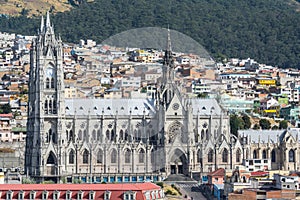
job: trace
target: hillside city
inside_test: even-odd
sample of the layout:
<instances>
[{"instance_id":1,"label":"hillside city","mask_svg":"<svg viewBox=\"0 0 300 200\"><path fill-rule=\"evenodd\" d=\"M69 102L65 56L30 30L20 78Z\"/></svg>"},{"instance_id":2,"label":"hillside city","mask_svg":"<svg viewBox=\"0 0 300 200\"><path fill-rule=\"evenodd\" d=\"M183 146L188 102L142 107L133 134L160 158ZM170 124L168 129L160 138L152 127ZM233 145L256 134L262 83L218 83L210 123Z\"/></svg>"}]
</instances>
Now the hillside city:
<instances>
[{"instance_id":1,"label":"hillside city","mask_svg":"<svg viewBox=\"0 0 300 200\"><path fill-rule=\"evenodd\" d=\"M179 88L181 93L190 98L215 98L223 109L232 117L241 118L246 115L249 119L247 126L239 127L235 135L248 134L255 130L261 133L261 139L252 137L258 144L264 143L271 138L265 137L272 131L276 131L280 134L288 129L295 131L300 127L299 112L300 71L296 69L282 69L277 67L259 63L250 58L244 59L235 58L227 59L220 63L216 63L212 60L202 60L201 55L187 54L183 52L172 52L175 59L175 81ZM157 89L157 82L161 79L164 50L113 47L105 44L98 44L92 40L82 40L77 44L64 44L63 55L65 99L83 98L104 99L136 98L153 99L152 95ZM25 36L0 32L0 95L0 124L0 157L3 161L0 166L3 173L23 172L25 147L28 100L28 89L30 62L30 53L31 43L34 36ZM253 195L261 195L263 199L273 195L273 198L296 199L300 184L300 175L297 171L271 170L271 152L262 151L261 155L252 155L253 159L246 159L244 165L233 171L227 171L221 168L210 173L205 179L199 180L199 183L207 183L210 187L201 186L201 191L209 198L223 199L224 195L232 199L238 199ZM295 156L299 143L293 152L288 154L289 162L295 162ZM3 175L2 183L12 183L8 177ZM286 122L287 126L282 126L282 121ZM298 141L298 132L294 139ZM265 188L277 188L272 191ZM247 127L249 130L241 130ZM295 169L299 169L298 165Z\"/></svg>"}]
</instances>

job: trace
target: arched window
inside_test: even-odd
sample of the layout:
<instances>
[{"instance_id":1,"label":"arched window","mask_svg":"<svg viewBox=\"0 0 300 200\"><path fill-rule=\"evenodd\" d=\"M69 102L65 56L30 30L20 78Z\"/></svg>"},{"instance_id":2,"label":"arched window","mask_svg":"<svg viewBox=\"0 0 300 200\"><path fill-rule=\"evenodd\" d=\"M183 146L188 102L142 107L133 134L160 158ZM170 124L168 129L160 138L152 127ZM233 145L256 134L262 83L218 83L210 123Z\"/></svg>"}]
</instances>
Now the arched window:
<instances>
[{"instance_id":1,"label":"arched window","mask_svg":"<svg viewBox=\"0 0 300 200\"><path fill-rule=\"evenodd\" d=\"M111 163L116 163L117 161L117 151L114 149L113 148L111 155Z\"/></svg>"},{"instance_id":2,"label":"arched window","mask_svg":"<svg viewBox=\"0 0 300 200\"><path fill-rule=\"evenodd\" d=\"M241 150L239 149L237 149L236 154L236 161L237 163L241 162Z\"/></svg>"},{"instance_id":3,"label":"arched window","mask_svg":"<svg viewBox=\"0 0 300 200\"><path fill-rule=\"evenodd\" d=\"M119 134L120 140L124 140L123 130L120 130Z\"/></svg>"},{"instance_id":4,"label":"arched window","mask_svg":"<svg viewBox=\"0 0 300 200\"><path fill-rule=\"evenodd\" d=\"M72 148L69 154L69 164L74 164L75 157L75 153L73 149Z\"/></svg>"},{"instance_id":5,"label":"arched window","mask_svg":"<svg viewBox=\"0 0 300 200\"><path fill-rule=\"evenodd\" d=\"M257 159L258 158L257 151L255 149L253 152L253 159Z\"/></svg>"},{"instance_id":6,"label":"arched window","mask_svg":"<svg viewBox=\"0 0 300 200\"><path fill-rule=\"evenodd\" d=\"M201 150L199 149L197 152L197 163L200 163L201 158L202 158L201 154Z\"/></svg>"},{"instance_id":7,"label":"arched window","mask_svg":"<svg viewBox=\"0 0 300 200\"><path fill-rule=\"evenodd\" d=\"M97 130L97 140L101 142L102 142L101 135L101 134L100 130Z\"/></svg>"},{"instance_id":8,"label":"arched window","mask_svg":"<svg viewBox=\"0 0 300 200\"><path fill-rule=\"evenodd\" d=\"M94 142L96 139L96 130L93 130L92 133L92 137Z\"/></svg>"},{"instance_id":9,"label":"arched window","mask_svg":"<svg viewBox=\"0 0 300 200\"><path fill-rule=\"evenodd\" d=\"M266 150L263 150L262 153L262 159L267 159L267 155Z\"/></svg>"},{"instance_id":10,"label":"arched window","mask_svg":"<svg viewBox=\"0 0 300 200\"><path fill-rule=\"evenodd\" d=\"M276 153L274 149L271 151L271 162L276 162Z\"/></svg>"},{"instance_id":11,"label":"arched window","mask_svg":"<svg viewBox=\"0 0 300 200\"><path fill-rule=\"evenodd\" d=\"M293 149L292 148L289 152L289 162L295 162L295 154Z\"/></svg>"},{"instance_id":12,"label":"arched window","mask_svg":"<svg viewBox=\"0 0 300 200\"><path fill-rule=\"evenodd\" d=\"M195 135L195 142L198 143L199 142L198 139L198 133L193 134Z\"/></svg>"},{"instance_id":13,"label":"arched window","mask_svg":"<svg viewBox=\"0 0 300 200\"><path fill-rule=\"evenodd\" d=\"M131 159L131 151L128 149L126 149L125 154L125 163L130 163Z\"/></svg>"},{"instance_id":14,"label":"arched window","mask_svg":"<svg viewBox=\"0 0 300 200\"><path fill-rule=\"evenodd\" d=\"M51 151L47 159L47 164L56 164L56 157L52 151Z\"/></svg>"},{"instance_id":15,"label":"arched window","mask_svg":"<svg viewBox=\"0 0 300 200\"><path fill-rule=\"evenodd\" d=\"M89 162L89 153L87 149L85 149L83 153L83 164L88 164Z\"/></svg>"},{"instance_id":16,"label":"arched window","mask_svg":"<svg viewBox=\"0 0 300 200\"><path fill-rule=\"evenodd\" d=\"M201 140L205 139L204 138L204 129L202 129L201 132Z\"/></svg>"},{"instance_id":17,"label":"arched window","mask_svg":"<svg viewBox=\"0 0 300 200\"><path fill-rule=\"evenodd\" d=\"M44 104L45 114L48 114L48 100L46 99Z\"/></svg>"},{"instance_id":18,"label":"arched window","mask_svg":"<svg viewBox=\"0 0 300 200\"><path fill-rule=\"evenodd\" d=\"M86 141L88 141L88 137L87 132L85 129L83 132L84 137L83 135L83 140Z\"/></svg>"},{"instance_id":19,"label":"arched window","mask_svg":"<svg viewBox=\"0 0 300 200\"><path fill-rule=\"evenodd\" d=\"M49 78L46 78L46 88L48 89L50 86L50 82Z\"/></svg>"},{"instance_id":20,"label":"arched window","mask_svg":"<svg viewBox=\"0 0 300 200\"><path fill-rule=\"evenodd\" d=\"M139 163L144 163L145 157L145 151L142 149L140 149L139 154Z\"/></svg>"},{"instance_id":21,"label":"arched window","mask_svg":"<svg viewBox=\"0 0 300 200\"><path fill-rule=\"evenodd\" d=\"M206 140L209 140L210 138L208 128L206 131Z\"/></svg>"},{"instance_id":22,"label":"arched window","mask_svg":"<svg viewBox=\"0 0 300 200\"><path fill-rule=\"evenodd\" d=\"M69 141L74 141L74 135L72 130L70 130L69 135Z\"/></svg>"},{"instance_id":23,"label":"arched window","mask_svg":"<svg viewBox=\"0 0 300 200\"><path fill-rule=\"evenodd\" d=\"M103 152L100 148L97 154L97 163L103 163Z\"/></svg>"},{"instance_id":24,"label":"arched window","mask_svg":"<svg viewBox=\"0 0 300 200\"><path fill-rule=\"evenodd\" d=\"M125 134L125 139L127 142L129 138L128 137L128 133L126 129Z\"/></svg>"},{"instance_id":25,"label":"arched window","mask_svg":"<svg viewBox=\"0 0 300 200\"><path fill-rule=\"evenodd\" d=\"M78 135L79 140L82 140L82 130L79 130Z\"/></svg>"},{"instance_id":26,"label":"arched window","mask_svg":"<svg viewBox=\"0 0 300 200\"><path fill-rule=\"evenodd\" d=\"M115 135L114 130L111 130L111 141L114 141L115 139Z\"/></svg>"},{"instance_id":27,"label":"arched window","mask_svg":"<svg viewBox=\"0 0 300 200\"><path fill-rule=\"evenodd\" d=\"M213 162L213 151L211 148L208 153L208 162Z\"/></svg>"},{"instance_id":28,"label":"arched window","mask_svg":"<svg viewBox=\"0 0 300 200\"><path fill-rule=\"evenodd\" d=\"M109 135L110 137L110 131L108 129L106 132L106 139L109 140L110 140Z\"/></svg>"},{"instance_id":29,"label":"arched window","mask_svg":"<svg viewBox=\"0 0 300 200\"><path fill-rule=\"evenodd\" d=\"M228 150L225 148L222 153L222 162L228 162Z\"/></svg>"},{"instance_id":30,"label":"arched window","mask_svg":"<svg viewBox=\"0 0 300 200\"><path fill-rule=\"evenodd\" d=\"M54 85L55 81L54 83L54 78L51 78L51 88L54 88Z\"/></svg>"}]
</instances>

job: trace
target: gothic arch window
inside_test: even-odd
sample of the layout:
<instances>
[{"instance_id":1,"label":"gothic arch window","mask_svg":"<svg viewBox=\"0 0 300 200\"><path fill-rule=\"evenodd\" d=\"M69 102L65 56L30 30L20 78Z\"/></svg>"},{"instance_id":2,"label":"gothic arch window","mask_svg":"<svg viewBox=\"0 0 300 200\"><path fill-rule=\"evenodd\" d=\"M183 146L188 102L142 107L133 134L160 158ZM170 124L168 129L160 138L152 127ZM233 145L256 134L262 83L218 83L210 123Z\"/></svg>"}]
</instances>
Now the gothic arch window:
<instances>
[{"instance_id":1,"label":"gothic arch window","mask_svg":"<svg viewBox=\"0 0 300 200\"><path fill-rule=\"evenodd\" d=\"M88 164L89 162L89 153L87 149L85 149L83 153L83 164Z\"/></svg>"},{"instance_id":2,"label":"gothic arch window","mask_svg":"<svg viewBox=\"0 0 300 200\"><path fill-rule=\"evenodd\" d=\"M69 141L74 141L74 135L72 130L70 130L69 133Z\"/></svg>"},{"instance_id":3,"label":"gothic arch window","mask_svg":"<svg viewBox=\"0 0 300 200\"><path fill-rule=\"evenodd\" d=\"M145 159L145 151L142 149L140 149L139 154L139 163L144 163Z\"/></svg>"},{"instance_id":4,"label":"gothic arch window","mask_svg":"<svg viewBox=\"0 0 300 200\"><path fill-rule=\"evenodd\" d=\"M117 152L114 148L111 153L111 163L116 163L117 161Z\"/></svg>"},{"instance_id":5,"label":"gothic arch window","mask_svg":"<svg viewBox=\"0 0 300 200\"><path fill-rule=\"evenodd\" d=\"M54 98L53 103L53 114L57 114L57 110L56 101Z\"/></svg>"},{"instance_id":6,"label":"gothic arch window","mask_svg":"<svg viewBox=\"0 0 300 200\"><path fill-rule=\"evenodd\" d=\"M222 153L222 162L228 162L228 151L225 147Z\"/></svg>"},{"instance_id":7,"label":"gothic arch window","mask_svg":"<svg viewBox=\"0 0 300 200\"><path fill-rule=\"evenodd\" d=\"M45 114L48 114L48 100L46 99L44 104Z\"/></svg>"},{"instance_id":8,"label":"gothic arch window","mask_svg":"<svg viewBox=\"0 0 300 200\"><path fill-rule=\"evenodd\" d=\"M198 133L195 132L194 134L195 136L195 143L198 143L199 142L198 139L199 138Z\"/></svg>"},{"instance_id":9,"label":"gothic arch window","mask_svg":"<svg viewBox=\"0 0 300 200\"><path fill-rule=\"evenodd\" d=\"M82 140L82 130L79 130L78 135L79 140Z\"/></svg>"},{"instance_id":10,"label":"gothic arch window","mask_svg":"<svg viewBox=\"0 0 300 200\"><path fill-rule=\"evenodd\" d=\"M253 152L253 159L257 159L258 158L257 151L255 149Z\"/></svg>"},{"instance_id":11,"label":"gothic arch window","mask_svg":"<svg viewBox=\"0 0 300 200\"><path fill-rule=\"evenodd\" d=\"M289 162L295 162L295 153L293 149L290 149L288 156L289 154Z\"/></svg>"},{"instance_id":12,"label":"gothic arch window","mask_svg":"<svg viewBox=\"0 0 300 200\"><path fill-rule=\"evenodd\" d=\"M199 149L197 152L197 163L200 163L201 158L202 158L201 154L201 150Z\"/></svg>"},{"instance_id":13,"label":"gothic arch window","mask_svg":"<svg viewBox=\"0 0 300 200\"><path fill-rule=\"evenodd\" d=\"M107 128L106 135L106 139L109 140L111 139L109 139L110 133L110 132Z\"/></svg>"},{"instance_id":14,"label":"gothic arch window","mask_svg":"<svg viewBox=\"0 0 300 200\"><path fill-rule=\"evenodd\" d=\"M262 153L262 159L267 159L267 155L266 150L263 150Z\"/></svg>"},{"instance_id":15,"label":"gothic arch window","mask_svg":"<svg viewBox=\"0 0 300 200\"><path fill-rule=\"evenodd\" d=\"M126 149L125 152L125 163L130 163L131 157L131 151L128 149Z\"/></svg>"},{"instance_id":16,"label":"gothic arch window","mask_svg":"<svg viewBox=\"0 0 300 200\"><path fill-rule=\"evenodd\" d=\"M97 140L101 142L102 142L101 134L100 130L97 130Z\"/></svg>"},{"instance_id":17,"label":"gothic arch window","mask_svg":"<svg viewBox=\"0 0 300 200\"><path fill-rule=\"evenodd\" d=\"M238 148L236 152L236 161L237 163L241 162L241 150Z\"/></svg>"},{"instance_id":18,"label":"gothic arch window","mask_svg":"<svg viewBox=\"0 0 300 200\"><path fill-rule=\"evenodd\" d=\"M71 151L69 153L69 164L74 164L75 157L75 153L73 149L71 149Z\"/></svg>"},{"instance_id":19,"label":"gothic arch window","mask_svg":"<svg viewBox=\"0 0 300 200\"><path fill-rule=\"evenodd\" d=\"M271 162L276 162L276 153L274 149L271 151Z\"/></svg>"},{"instance_id":20,"label":"gothic arch window","mask_svg":"<svg viewBox=\"0 0 300 200\"><path fill-rule=\"evenodd\" d=\"M54 88L54 85L55 81L54 83L54 78L51 78L51 88Z\"/></svg>"},{"instance_id":21,"label":"gothic arch window","mask_svg":"<svg viewBox=\"0 0 300 200\"><path fill-rule=\"evenodd\" d=\"M115 139L115 135L114 130L111 130L111 141L114 141Z\"/></svg>"},{"instance_id":22,"label":"gothic arch window","mask_svg":"<svg viewBox=\"0 0 300 200\"><path fill-rule=\"evenodd\" d=\"M50 82L49 78L46 78L46 87L47 89L50 88Z\"/></svg>"},{"instance_id":23,"label":"gothic arch window","mask_svg":"<svg viewBox=\"0 0 300 200\"><path fill-rule=\"evenodd\" d=\"M123 130L120 130L119 135L120 139L123 140L124 140L124 137Z\"/></svg>"},{"instance_id":24,"label":"gothic arch window","mask_svg":"<svg viewBox=\"0 0 300 200\"><path fill-rule=\"evenodd\" d=\"M87 132L86 130L83 131L84 135L83 133L84 136L83 137L84 141L88 141L88 137Z\"/></svg>"},{"instance_id":25,"label":"gothic arch window","mask_svg":"<svg viewBox=\"0 0 300 200\"><path fill-rule=\"evenodd\" d=\"M100 148L97 154L97 163L103 163L103 152Z\"/></svg>"},{"instance_id":26,"label":"gothic arch window","mask_svg":"<svg viewBox=\"0 0 300 200\"><path fill-rule=\"evenodd\" d=\"M155 161L155 152L153 148L151 151L151 163L154 163Z\"/></svg>"},{"instance_id":27,"label":"gothic arch window","mask_svg":"<svg viewBox=\"0 0 300 200\"><path fill-rule=\"evenodd\" d=\"M94 142L96 139L96 130L93 130L92 133L92 137Z\"/></svg>"},{"instance_id":28,"label":"gothic arch window","mask_svg":"<svg viewBox=\"0 0 300 200\"><path fill-rule=\"evenodd\" d=\"M124 138L127 142L128 140L129 139L127 129L125 132L125 138Z\"/></svg>"},{"instance_id":29,"label":"gothic arch window","mask_svg":"<svg viewBox=\"0 0 300 200\"><path fill-rule=\"evenodd\" d=\"M206 129L206 140L209 140L210 138L210 137L208 129Z\"/></svg>"},{"instance_id":30,"label":"gothic arch window","mask_svg":"<svg viewBox=\"0 0 300 200\"><path fill-rule=\"evenodd\" d=\"M47 159L47 164L56 164L56 157L52 151L51 151Z\"/></svg>"},{"instance_id":31,"label":"gothic arch window","mask_svg":"<svg viewBox=\"0 0 300 200\"><path fill-rule=\"evenodd\" d=\"M141 139L141 130L138 130L137 140L140 141Z\"/></svg>"},{"instance_id":32,"label":"gothic arch window","mask_svg":"<svg viewBox=\"0 0 300 200\"><path fill-rule=\"evenodd\" d=\"M201 140L205 139L204 138L204 129L202 129L201 132Z\"/></svg>"},{"instance_id":33,"label":"gothic arch window","mask_svg":"<svg viewBox=\"0 0 300 200\"><path fill-rule=\"evenodd\" d=\"M49 106L48 113L51 114L52 114L52 100L50 98L49 102Z\"/></svg>"},{"instance_id":34,"label":"gothic arch window","mask_svg":"<svg viewBox=\"0 0 300 200\"><path fill-rule=\"evenodd\" d=\"M169 131L169 143L173 143L176 138L177 137L181 137L182 140L183 138L181 134L182 132L182 124L179 122L177 121L175 122L171 125L170 124Z\"/></svg>"},{"instance_id":35,"label":"gothic arch window","mask_svg":"<svg viewBox=\"0 0 300 200\"><path fill-rule=\"evenodd\" d=\"M246 158L249 158L249 149L246 149Z\"/></svg>"},{"instance_id":36,"label":"gothic arch window","mask_svg":"<svg viewBox=\"0 0 300 200\"><path fill-rule=\"evenodd\" d=\"M213 162L213 151L211 148L208 153L208 162Z\"/></svg>"}]
</instances>

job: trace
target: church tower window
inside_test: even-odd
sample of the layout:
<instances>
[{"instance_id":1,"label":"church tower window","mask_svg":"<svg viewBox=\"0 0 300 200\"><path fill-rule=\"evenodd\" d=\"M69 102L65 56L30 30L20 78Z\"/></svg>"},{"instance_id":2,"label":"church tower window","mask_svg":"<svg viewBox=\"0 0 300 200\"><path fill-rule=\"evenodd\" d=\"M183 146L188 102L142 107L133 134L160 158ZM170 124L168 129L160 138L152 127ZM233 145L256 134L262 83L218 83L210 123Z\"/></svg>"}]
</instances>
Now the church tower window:
<instances>
[{"instance_id":1,"label":"church tower window","mask_svg":"<svg viewBox=\"0 0 300 200\"><path fill-rule=\"evenodd\" d=\"M293 149L290 149L289 154L289 162L295 162L295 154Z\"/></svg>"},{"instance_id":2,"label":"church tower window","mask_svg":"<svg viewBox=\"0 0 300 200\"><path fill-rule=\"evenodd\" d=\"M130 163L131 157L131 151L128 149L126 149L125 152L125 163Z\"/></svg>"},{"instance_id":3,"label":"church tower window","mask_svg":"<svg viewBox=\"0 0 300 200\"><path fill-rule=\"evenodd\" d=\"M262 159L267 159L267 155L266 150L263 150L262 153Z\"/></svg>"},{"instance_id":4,"label":"church tower window","mask_svg":"<svg viewBox=\"0 0 300 200\"><path fill-rule=\"evenodd\" d=\"M213 151L211 148L208 153L208 162L213 162Z\"/></svg>"},{"instance_id":5,"label":"church tower window","mask_svg":"<svg viewBox=\"0 0 300 200\"><path fill-rule=\"evenodd\" d=\"M222 162L228 162L228 150L225 148L222 153Z\"/></svg>"},{"instance_id":6,"label":"church tower window","mask_svg":"<svg viewBox=\"0 0 300 200\"><path fill-rule=\"evenodd\" d=\"M85 149L83 153L83 164L88 164L89 162L89 153L87 149Z\"/></svg>"}]
</instances>

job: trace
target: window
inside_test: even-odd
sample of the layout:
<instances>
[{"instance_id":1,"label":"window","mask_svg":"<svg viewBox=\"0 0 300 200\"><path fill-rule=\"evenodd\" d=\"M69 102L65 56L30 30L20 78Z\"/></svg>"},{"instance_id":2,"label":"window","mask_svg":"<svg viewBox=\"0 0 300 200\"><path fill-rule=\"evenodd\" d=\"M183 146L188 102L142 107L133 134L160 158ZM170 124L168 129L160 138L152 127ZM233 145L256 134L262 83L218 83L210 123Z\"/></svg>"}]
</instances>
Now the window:
<instances>
[{"instance_id":1,"label":"window","mask_svg":"<svg viewBox=\"0 0 300 200\"><path fill-rule=\"evenodd\" d=\"M69 154L69 164L74 164L75 156L74 150L72 148Z\"/></svg>"},{"instance_id":2,"label":"window","mask_svg":"<svg viewBox=\"0 0 300 200\"><path fill-rule=\"evenodd\" d=\"M60 192L56 190L55 192L54 190L53 196L53 200L59 200L60 198Z\"/></svg>"},{"instance_id":3,"label":"window","mask_svg":"<svg viewBox=\"0 0 300 200\"><path fill-rule=\"evenodd\" d=\"M97 154L97 163L102 163L103 161L103 152L100 148Z\"/></svg>"},{"instance_id":4,"label":"window","mask_svg":"<svg viewBox=\"0 0 300 200\"><path fill-rule=\"evenodd\" d=\"M202 159L201 152L199 149L197 152L197 163L200 163L201 159Z\"/></svg>"},{"instance_id":5,"label":"window","mask_svg":"<svg viewBox=\"0 0 300 200\"><path fill-rule=\"evenodd\" d=\"M89 194L89 200L94 200L95 198L95 192L94 191L90 191Z\"/></svg>"},{"instance_id":6,"label":"window","mask_svg":"<svg viewBox=\"0 0 300 200\"><path fill-rule=\"evenodd\" d=\"M20 190L18 195L18 199L21 200L25 199L24 198L24 191L22 190Z\"/></svg>"},{"instance_id":7,"label":"window","mask_svg":"<svg viewBox=\"0 0 300 200\"><path fill-rule=\"evenodd\" d=\"M131 155L131 151L128 149L126 149L125 154L125 163L130 163Z\"/></svg>"},{"instance_id":8,"label":"window","mask_svg":"<svg viewBox=\"0 0 300 200\"><path fill-rule=\"evenodd\" d=\"M144 163L145 155L145 151L142 149L140 149L139 154L139 163Z\"/></svg>"},{"instance_id":9,"label":"window","mask_svg":"<svg viewBox=\"0 0 300 200\"><path fill-rule=\"evenodd\" d=\"M225 148L222 153L222 162L228 162L228 150Z\"/></svg>"},{"instance_id":10,"label":"window","mask_svg":"<svg viewBox=\"0 0 300 200\"><path fill-rule=\"evenodd\" d=\"M111 192L109 191L105 191L104 196L104 200L110 200L111 194Z\"/></svg>"},{"instance_id":11,"label":"window","mask_svg":"<svg viewBox=\"0 0 300 200\"><path fill-rule=\"evenodd\" d=\"M66 193L66 200L71 200L72 198L72 193L69 189Z\"/></svg>"},{"instance_id":12,"label":"window","mask_svg":"<svg viewBox=\"0 0 300 200\"><path fill-rule=\"evenodd\" d=\"M292 148L289 152L289 162L295 162L295 154L293 149Z\"/></svg>"},{"instance_id":13,"label":"window","mask_svg":"<svg viewBox=\"0 0 300 200\"><path fill-rule=\"evenodd\" d=\"M213 151L211 148L208 153L208 162L213 162Z\"/></svg>"},{"instance_id":14,"label":"window","mask_svg":"<svg viewBox=\"0 0 300 200\"><path fill-rule=\"evenodd\" d=\"M12 200L13 194L14 193L10 190L8 191L7 191L6 195L6 199L8 200Z\"/></svg>"},{"instance_id":15,"label":"window","mask_svg":"<svg viewBox=\"0 0 300 200\"><path fill-rule=\"evenodd\" d=\"M113 148L111 155L111 163L116 163L117 161L117 151L114 149Z\"/></svg>"},{"instance_id":16,"label":"window","mask_svg":"<svg viewBox=\"0 0 300 200\"><path fill-rule=\"evenodd\" d=\"M34 200L36 195L36 192L35 191L31 191L29 197L30 200Z\"/></svg>"},{"instance_id":17,"label":"window","mask_svg":"<svg viewBox=\"0 0 300 200\"><path fill-rule=\"evenodd\" d=\"M255 149L253 152L253 159L257 159L258 158L257 151Z\"/></svg>"},{"instance_id":18,"label":"window","mask_svg":"<svg viewBox=\"0 0 300 200\"><path fill-rule=\"evenodd\" d=\"M48 191L44 190L46 191L43 191L42 196L42 200L47 200L48 198Z\"/></svg>"},{"instance_id":19,"label":"window","mask_svg":"<svg viewBox=\"0 0 300 200\"><path fill-rule=\"evenodd\" d=\"M274 149L271 151L271 160L272 162L276 162L276 153Z\"/></svg>"},{"instance_id":20,"label":"window","mask_svg":"<svg viewBox=\"0 0 300 200\"><path fill-rule=\"evenodd\" d=\"M237 149L236 154L236 161L237 163L241 162L241 150L239 149Z\"/></svg>"},{"instance_id":21,"label":"window","mask_svg":"<svg viewBox=\"0 0 300 200\"><path fill-rule=\"evenodd\" d=\"M80 190L79 192L78 190L77 196L77 200L82 200L83 198L83 194L84 192Z\"/></svg>"},{"instance_id":22,"label":"window","mask_svg":"<svg viewBox=\"0 0 300 200\"><path fill-rule=\"evenodd\" d=\"M267 157L267 155L266 150L263 150L262 153L262 159L266 159Z\"/></svg>"},{"instance_id":23,"label":"window","mask_svg":"<svg viewBox=\"0 0 300 200\"><path fill-rule=\"evenodd\" d=\"M128 191L123 194L123 199L126 200L136 200L136 192L132 191Z\"/></svg>"},{"instance_id":24,"label":"window","mask_svg":"<svg viewBox=\"0 0 300 200\"><path fill-rule=\"evenodd\" d=\"M87 149L85 149L83 153L83 164L88 164L89 163L88 159L89 161L89 153Z\"/></svg>"}]
</instances>

